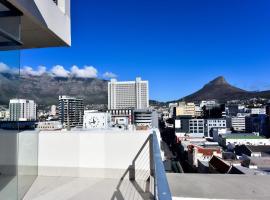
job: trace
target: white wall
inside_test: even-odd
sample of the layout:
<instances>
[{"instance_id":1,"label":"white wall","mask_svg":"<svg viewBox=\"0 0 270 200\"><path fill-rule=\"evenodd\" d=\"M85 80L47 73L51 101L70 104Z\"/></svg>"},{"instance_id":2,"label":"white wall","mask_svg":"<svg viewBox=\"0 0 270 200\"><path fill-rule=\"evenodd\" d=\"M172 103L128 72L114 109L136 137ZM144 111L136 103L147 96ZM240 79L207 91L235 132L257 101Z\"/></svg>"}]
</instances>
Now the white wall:
<instances>
[{"instance_id":1,"label":"white wall","mask_svg":"<svg viewBox=\"0 0 270 200\"><path fill-rule=\"evenodd\" d=\"M49 132L41 131L39 135L39 175L50 176L58 176L107 177L120 177L132 162L135 156L149 135L148 133L132 133L128 131L122 132L118 132L97 130L96 132L92 131Z\"/></svg>"}]
</instances>

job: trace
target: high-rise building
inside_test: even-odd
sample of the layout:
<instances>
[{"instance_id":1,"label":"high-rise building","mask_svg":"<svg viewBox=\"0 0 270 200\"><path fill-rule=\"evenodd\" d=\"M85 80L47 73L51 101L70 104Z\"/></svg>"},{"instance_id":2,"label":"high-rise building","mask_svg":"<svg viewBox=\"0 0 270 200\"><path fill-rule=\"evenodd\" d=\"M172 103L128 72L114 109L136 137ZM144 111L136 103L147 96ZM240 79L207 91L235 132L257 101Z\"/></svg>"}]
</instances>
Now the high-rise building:
<instances>
[{"instance_id":1,"label":"high-rise building","mask_svg":"<svg viewBox=\"0 0 270 200\"><path fill-rule=\"evenodd\" d=\"M115 79L111 79L111 80L108 84L108 108L109 110L118 109L144 109L149 107L149 94L148 81L144 81L140 78L136 78L136 81L118 81Z\"/></svg>"},{"instance_id":2,"label":"high-rise building","mask_svg":"<svg viewBox=\"0 0 270 200\"><path fill-rule=\"evenodd\" d=\"M66 96L59 96L59 116L61 120L61 122L65 128L74 127L82 127L83 125L84 108L83 99L74 97Z\"/></svg>"},{"instance_id":3,"label":"high-rise building","mask_svg":"<svg viewBox=\"0 0 270 200\"><path fill-rule=\"evenodd\" d=\"M21 99L11 99L9 103L10 120L13 121L35 121L36 119L36 105L34 101L33 100Z\"/></svg>"}]
</instances>

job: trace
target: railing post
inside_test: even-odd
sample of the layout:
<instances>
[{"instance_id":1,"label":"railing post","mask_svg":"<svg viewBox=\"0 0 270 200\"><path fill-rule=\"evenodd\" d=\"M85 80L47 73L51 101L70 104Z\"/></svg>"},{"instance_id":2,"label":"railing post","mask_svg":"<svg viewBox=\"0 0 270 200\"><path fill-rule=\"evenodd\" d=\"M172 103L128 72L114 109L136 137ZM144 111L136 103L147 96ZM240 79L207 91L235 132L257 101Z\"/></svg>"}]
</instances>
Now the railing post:
<instances>
[{"instance_id":1,"label":"railing post","mask_svg":"<svg viewBox=\"0 0 270 200\"><path fill-rule=\"evenodd\" d=\"M129 179L130 181L134 181L135 179L135 164L133 161L132 165L129 166Z\"/></svg>"},{"instance_id":2,"label":"railing post","mask_svg":"<svg viewBox=\"0 0 270 200\"><path fill-rule=\"evenodd\" d=\"M153 134L151 134L149 140L149 156L150 172L150 176L154 177L154 171L155 173L154 166L154 160L153 156L154 158L153 147Z\"/></svg>"}]
</instances>

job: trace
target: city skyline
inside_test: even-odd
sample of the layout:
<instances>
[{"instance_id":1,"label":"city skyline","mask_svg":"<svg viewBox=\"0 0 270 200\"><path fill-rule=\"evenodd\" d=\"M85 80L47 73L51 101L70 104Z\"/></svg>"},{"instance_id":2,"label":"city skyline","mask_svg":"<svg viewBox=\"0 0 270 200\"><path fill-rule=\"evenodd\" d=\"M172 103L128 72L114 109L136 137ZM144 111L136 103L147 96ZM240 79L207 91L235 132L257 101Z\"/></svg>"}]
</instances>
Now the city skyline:
<instances>
[{"instance_id":1,"label":"city skyline","mask_svg":"<svg viewBox=\"0 0 270 200\"><path fill-rule=\"evenodd\" d=\"M66 69L61 72L69 71L79 76L86 70L89 76L104 78L117 77L118 80L128 80L140 75L150 82L150 99L165 101L181 98L201 88L204 84L218 76L223 75L235 86L248 90L263 90L270 89L268 78L270 60L268 54L270 49L268 36L270 32L269 25L270 17L268 11L270 2L266 1L255 2L251 1L239 2L231 1L187 1L153 2L131 1L127 2L119 1L113 3L109 2L86 2L87 6L77 0L72 6L72 29L73 35L71 48L53 48L22 51L21 62L22 67L27 66L32 67L36 71L40 65L46 66L49 71L55 66L59 65L57 69L62 66ZM147 11L151 8L151 14Z\"/></svg>"},{"instance_id":2,"label":"city skyline","mask_svg":"<svg viewBox=\"0 0 270 200\"><path fill-rule=\"evenodd\" d=\"M157 200L190 199L270 199L269 186L270 164L270 92L268 80L268 54L268 34L269 2L250 0L188 0L149 1L136 0L122 1L42 0L0 0L0 179L0 199L21 200L75 199L80 200L88 199Z\"/></svg>"}]
</instances>

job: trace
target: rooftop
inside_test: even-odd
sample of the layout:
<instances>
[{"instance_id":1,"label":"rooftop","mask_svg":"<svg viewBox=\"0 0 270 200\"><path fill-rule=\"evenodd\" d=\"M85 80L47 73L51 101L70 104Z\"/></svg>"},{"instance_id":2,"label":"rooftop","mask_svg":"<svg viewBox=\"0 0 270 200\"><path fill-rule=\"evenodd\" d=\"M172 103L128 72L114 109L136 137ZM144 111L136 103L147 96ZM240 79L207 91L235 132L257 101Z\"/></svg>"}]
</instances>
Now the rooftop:
<instances>
[{"instance_id":1,"label":"rooftop","mask_svg":"<svg viewBox=\"0 0 270 200\"><path fill-rule=\"evenodd\" d=\"M223 135L220 136L227 139L265 139L264 137L255 135L253 134L225 134Z\"/></svg>"},{"instance_id":2,"label":"rooftop","mask_svg":"<svg viewBox=\"0 0 270 200\"><path fill-rule=\"evenodd\" d=\"M270 199L270 195L269 176L240 175L234 175L212 174L167 174L167 177L172 195L174 199L234 199L255 199L268 200Z\"/></svg>"},{"instance_id":3,"label":"rooftop","mask_svg":"<svg viewBox=\"0 0 270 200\"><path fill-rule=\"evenodd\" d=\"M256 145L258 146L251 145L247 145L247 148L252 152L262 152L270 155L270 145Z\"/></svg>"}]
</instances>

